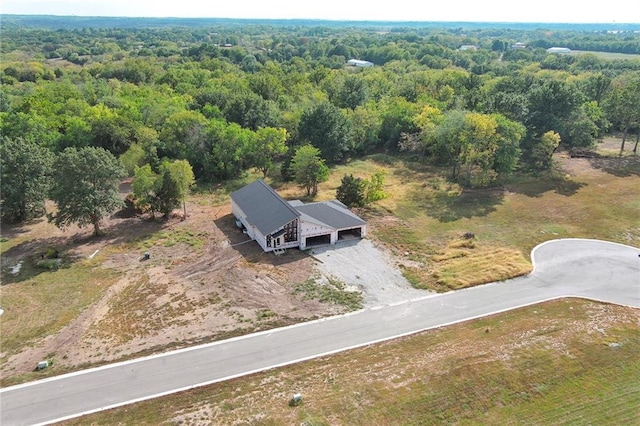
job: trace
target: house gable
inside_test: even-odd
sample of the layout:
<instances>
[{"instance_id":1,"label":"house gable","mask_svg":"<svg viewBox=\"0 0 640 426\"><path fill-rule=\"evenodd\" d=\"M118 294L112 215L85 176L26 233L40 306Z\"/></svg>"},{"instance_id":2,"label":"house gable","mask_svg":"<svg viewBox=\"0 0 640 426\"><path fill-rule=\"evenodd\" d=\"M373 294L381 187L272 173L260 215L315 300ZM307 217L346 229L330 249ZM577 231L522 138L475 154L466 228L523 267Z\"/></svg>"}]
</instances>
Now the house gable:
<instances>
[{"instance_id":1,"label":"house gable","mask_svg":"<svg viewBox=\"0 0 640 426\"><path fill-rule=\"evenodd\" d=\"M231 199L243 213L250 226L254 226L262 235L270 235L299 217L300 213L275 192L271 187L261 180L257 180L252 183L236 191L231 194Z\"/></svg>"}]
</instances>

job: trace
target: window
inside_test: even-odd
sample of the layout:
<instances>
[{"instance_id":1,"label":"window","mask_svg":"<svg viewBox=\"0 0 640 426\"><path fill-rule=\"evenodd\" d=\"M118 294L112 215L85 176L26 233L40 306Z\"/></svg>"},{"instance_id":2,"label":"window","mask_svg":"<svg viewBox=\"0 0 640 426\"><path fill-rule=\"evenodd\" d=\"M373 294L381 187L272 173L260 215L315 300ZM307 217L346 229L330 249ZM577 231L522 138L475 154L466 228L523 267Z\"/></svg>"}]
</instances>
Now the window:
<instances>
[{"instance_id":1,"label":"window","mask_svg":"<svg viewBox=\"0 0 640 426\"><path fill-rule=\"evenodd\" d=\"M284 242L286 243L290 242L294 242L298 240L298 231L297 226L298 222L299 221L295 220L285 225L284 230L285 230L284 237Z\"/></svg>"}]
</instances>

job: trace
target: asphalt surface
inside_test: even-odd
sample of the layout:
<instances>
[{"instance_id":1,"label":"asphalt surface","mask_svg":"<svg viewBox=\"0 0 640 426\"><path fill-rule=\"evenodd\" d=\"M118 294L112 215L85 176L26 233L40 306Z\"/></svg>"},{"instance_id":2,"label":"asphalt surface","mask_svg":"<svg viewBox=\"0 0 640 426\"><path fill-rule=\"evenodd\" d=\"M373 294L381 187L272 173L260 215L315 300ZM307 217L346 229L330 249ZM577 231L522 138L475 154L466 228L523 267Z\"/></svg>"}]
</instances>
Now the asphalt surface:
<instances>
[{"instance_id":1,"label":"asphalt surface","mask_svg":"<svg viewBox=\"0 0 640 426\"><path fill-rule=\"evenodd\" d=\"M569 239L551 241L536 247L532 253L534 271L526 277L364 310L350 314L259 333L128 362L120 363L11 387L0 390L0 421L3 426L44 424L220 381L410 334L562 297L580 297L640 308L640 249L601 241Z\"/></svg>"}]
</instances>

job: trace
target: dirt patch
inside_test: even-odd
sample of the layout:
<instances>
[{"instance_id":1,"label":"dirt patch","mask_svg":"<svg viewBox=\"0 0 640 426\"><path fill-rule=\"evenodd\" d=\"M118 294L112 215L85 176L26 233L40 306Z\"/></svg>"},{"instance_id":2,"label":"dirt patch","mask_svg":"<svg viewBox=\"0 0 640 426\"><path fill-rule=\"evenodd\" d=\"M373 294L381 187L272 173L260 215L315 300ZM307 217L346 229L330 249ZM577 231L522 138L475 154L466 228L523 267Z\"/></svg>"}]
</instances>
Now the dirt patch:
<instances>
[{"instance_id":1,"label":"dirt patch","mask_svg":"<svg viewBox=\"0 0 640 426\"><path fill-rule=\"evenodd\" d=\"M107 269L119 276L100 298L55 334L30 342L19 353L11 354L0 368L3 380L15 375L32 371L38 361L49 358L56 360L50 373L68 371L80 367L163 351L345 312L350 308L331 302L321 302L296 291L298 286L310 280L321 280L326 271L317 269L318 260L299 250L288 250L281 257L266 253L237 228L229 205L209 205L206 200L194 199L187 207L187 221L178 215L166 220L151 220L146 216L126 217L116 214L103 221L102 227L107 233L102 237L91 237L91 229L72 227L63 232L42 219L21 227L10 228L5 235L24 238L25 242L7 251L3 258L3 282L6 275L6 267L26 258L37 256L44 246L54 246L73 259L86 259L93 256L98 268ZM123 196L129 191L126 185L122 189Z\"/></svg>"}]
</instances>

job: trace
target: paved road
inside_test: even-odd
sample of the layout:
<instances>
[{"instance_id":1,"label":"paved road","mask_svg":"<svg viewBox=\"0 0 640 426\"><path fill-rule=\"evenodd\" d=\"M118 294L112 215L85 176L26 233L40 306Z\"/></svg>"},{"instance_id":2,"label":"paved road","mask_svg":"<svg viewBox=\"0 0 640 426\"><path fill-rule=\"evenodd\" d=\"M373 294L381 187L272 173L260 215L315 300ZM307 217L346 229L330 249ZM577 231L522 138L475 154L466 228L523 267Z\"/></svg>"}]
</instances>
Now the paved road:
<instances>
[{"instance_id":1,"label":"paved road","mask_svg":"<svg viewBox=\"0 0 640 426\"><path fill-rule=\"evenodd\" d=\"M28 425L48 423L133 402L151 398L280 366L437 327L566 296L582 297L640 308L640 249L593 240L556 240L538 246L533 252L534 272L526 277L366 310L351 314L269 331L160 355L112 365L7 388L0 391L1 425Z\"/></svg>"}]
</instances>

